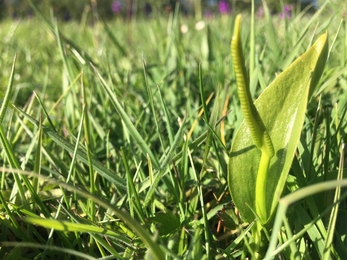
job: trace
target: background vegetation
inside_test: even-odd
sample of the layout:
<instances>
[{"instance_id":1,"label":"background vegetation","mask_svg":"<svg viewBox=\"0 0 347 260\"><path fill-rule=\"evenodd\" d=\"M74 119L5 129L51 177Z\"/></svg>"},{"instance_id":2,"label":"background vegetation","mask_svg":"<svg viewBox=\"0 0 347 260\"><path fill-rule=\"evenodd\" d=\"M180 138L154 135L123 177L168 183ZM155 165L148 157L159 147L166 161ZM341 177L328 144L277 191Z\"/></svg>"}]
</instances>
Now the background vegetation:
<instances>
[{"instance_id":1,"label":"background vegetation","mask_svg":"<svg viewBox=\"0 0 347 260\"><path fill-rule=\"evenodd\" d=\"M9 103L3 105L6 112L1 120L2 127L0 161L1 170L0 197L0 259L138 259L159 257L164 254L166 259L242 259L249 255L250 223L243 223L236 217L226 183L228 155L235 130L242 120L230 58L230 42L234 19L234 15L224 15L197 22L190 17L182 17L179 12L172 12L166 17L155 16L152 20L136 19L126 22L116 20L106 23L86 10L79 21L60 23L46 13L35 13L35 18L27 20L5 20L1 23L0 98L4 100L7 85L13 79L13 89ZM300 143L287 181L286 194L315 183L336 179L339 173L345 173L343 143L346 139L347 61L346 15L343 2L330 1L324 9L314 15L292 10L290 16L257 16L255 54L257 76L253 79L252 94L256 98L266 86L297 57L304 52L319 35L328 30L331 49L324 75L309 104ZM333 231L333 245L326 250L330 209L336 200L333 191L307 197L288 209L285 224L278 235L280 247L277 256L283 259L320 259L327 255L333 259L342 259L347 256L345 236L347 232L345 192L341 197L336 227ZM246 12L242 27L246 57L250 47L248 43L250 18ZM11 67L16 53L15 70L11 78ZM208 103L203 115L202 102ZM292 234L299 234L291 245Z\"/></svg>"},{"instance_id":2,"label":"background vegetation","mask_svg":"<svg viewBox=\"0 0 347 260\"><path fill-rule=\"evenodd\" d=\"M120 16L130 18L143 17L147 17L153 14L161 14L174 11L176 5L180 5L180 9L184 15L194 16L200 18L205 15L224 13L234 11L235 13L244 10L249 10L251 5L251 0L148 0L144 1L134 0L105 0L101 1L93 0L67 1L69 0L51 0L43 1L33 0L29 1L15 0L2 0L0 3L0 18L13 17L30 17L35 15L30 6L30 2L34 4L48 15L52 8L56 17L62 20L68 20L72 19L79 20L85 12L92 10L100 15L104 19L111 19ZM268 0L267 3L272 11L279 12L282 10L284 5L293 4L298 4L302 8L311 3L315 10L320 4L318 0L285 0L281 1L273 0ZM261 0L255 0L256 8L261 6Z\"/></svg>"}]
</instances>

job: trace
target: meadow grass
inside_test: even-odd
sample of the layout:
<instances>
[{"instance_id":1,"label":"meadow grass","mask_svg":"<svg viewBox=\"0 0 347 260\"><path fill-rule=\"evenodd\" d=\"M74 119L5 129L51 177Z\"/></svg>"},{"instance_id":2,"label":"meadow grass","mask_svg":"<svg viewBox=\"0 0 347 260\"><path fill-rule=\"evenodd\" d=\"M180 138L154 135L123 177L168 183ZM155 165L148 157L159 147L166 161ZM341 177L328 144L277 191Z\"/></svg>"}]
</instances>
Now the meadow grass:
<instances>
[{"instance_id":1,"label":"meadow grass","mask_svg":"<svg viewBox=\"0 0 347 260\"><path fill-rule=\"evenodd\" d=\"M104 23L101 19L86 17L79 22L61 23L50 17L1 22L0 97L3 102L0 111L1 128L0 259L243 259L252 255L250 244L252 223L244 223L235 212L227 186L227 162L234 133L243 119L237 94L235 79L231 65L230 46L234 16L224 16L206 20L203 28L199 29L194 20L173 13L168 17L155 17L149 20L117 21ZM346 241L347 226L345 201L346 191L337 189L342 182L329 183L331 191L323 191L324 187L312 187L301 197L300 189L313 184L343 179L346 133L347 87L346 80L347 46L346 21L338 7L332 2L314 16L297 13L290 20L270 17L256 18L255 41L250 39L250 16L245 14L242 33L247 66L252 72L250 80L253 97L257 97L267 85L297 57L307 50L317 37L328 30L331 49L324 73L309 102L299 146L295 155L275 223L275 233L269 234L271 246L267 256L282 259L342 259L347 256ZM187 25L188 31L182 34L181 25ZM285 208L288 202L295 204Z\"/></svg>"}]
</instances>

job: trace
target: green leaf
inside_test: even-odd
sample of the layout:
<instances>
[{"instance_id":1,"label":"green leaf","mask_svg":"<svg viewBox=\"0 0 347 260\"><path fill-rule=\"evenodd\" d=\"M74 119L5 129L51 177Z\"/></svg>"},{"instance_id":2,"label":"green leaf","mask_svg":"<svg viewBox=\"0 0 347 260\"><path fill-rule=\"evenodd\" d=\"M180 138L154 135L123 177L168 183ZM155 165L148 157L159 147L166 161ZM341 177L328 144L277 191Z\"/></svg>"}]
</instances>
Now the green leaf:
<instances>
[{"instance_id":1,"label":"green leaf","mask_svg":"<svg viewBox=\"0 0 347 260\"><path fill-rule=\"evenodd\" d=\"M266 193L266 210L268 218L266 224L270 220L276 208L280 196L283 190L296 148L299 141L309 95L314 87L313 84L317 84L319 77L324 67L327 56L327 34L325 32L307 52L298 58L269 85L254 103L257 110L272 141L275 150L275 154L271 159L267 176L266 185L264 189ZM242 219L249 222L253 221L256 217L253 212L256 212L255 190L260 159L261 157L261 152L254 144L250 135L250 131L245 122L243 122L237 132L234 138L229 162L228 177L229 188L234 202L240 213Z\"/></svg>"},{"instance_id":2,"label":"green leaf","mask_svg":"<svg viewBox=\"0 0 347 260\"><path fill-rule=\"evenodd\" d=\"M180 222L179 217L178 215L175 215L170 211L166 212L162 212L156 213L157 214L153 217L147 219L153 223L157 223L158 225L157 229L159 230L160 235L164 236L167 235L172 234L178 230L180 226Z\"/></svg>"},{"instance_id":3,"label":"green leaf","mask_svg":"<svg viewBox=\"0 0 347 260\"><path fill-rule=\"evenodd\" d=\"M239 222L237 216L235 212L235 208L231 206L227 205L229 206L224 206L223 209L218 211L217 215L222 222L224 227L225 227L231 230L233 229L237 229Z\"/></svg>"},{"instance_id":4,"label":"green leaf","mask_svg":"<svg viewBox=\"0 0 347 260\"><path fill-rule=\"evenodd\" d=\"M36 217L27 217L23 220L28 223L39 225L46 228L53 228L56 230L64 231L68 232L72 232L91 233L100 234L113 237L130 244L131 242L130 240L125 238L125 237L118 233L103 227L99 227L97 226L79 223L75 223L68 221L55 220L51 219L47 219Z\"/></svg>"}]
</instances>

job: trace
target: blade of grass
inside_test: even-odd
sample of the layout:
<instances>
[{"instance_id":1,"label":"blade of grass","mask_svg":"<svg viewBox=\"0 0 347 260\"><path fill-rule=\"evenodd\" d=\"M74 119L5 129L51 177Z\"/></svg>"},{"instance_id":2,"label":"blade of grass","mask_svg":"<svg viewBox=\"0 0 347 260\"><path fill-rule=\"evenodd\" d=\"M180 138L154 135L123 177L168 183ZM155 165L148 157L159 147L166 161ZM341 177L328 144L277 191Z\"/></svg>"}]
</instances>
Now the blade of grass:
<instances>
[{"instance_id":1,"label":"blade of grass","mask_svg":"<svg viewBox=\"0 0 347 260\"><path fill-rule=\"evenodd\" d=\"M277 236L281 229L283 220L285 217L287 210L289 206L297 201L301 200L314 194L332 189L334 189L338 186L344 187L347 186L347 178L342 180L338 180L328 181L325 182L307 186L287 195L280 199L279 206L276 214L275 221L273 228L270 242L264 259L271 259L276 255L275 251L277 242Z\"/></svg>"},{"instance_id":2,"label":"blade of grass","mask_svg":"<svg viewBox=\"0 0 347 260\"><path fill-rule=\"evenodd\" d=\"M38 140L36 148L34 166L34 171L38 173L39 174L41 174L42 156L42 125L41 127L42 120L40 116L40 125L38 133ZM35 192L37 193L39 192L38 179L35 179L33 182L33 187Z\"/></svg>"},{"instance_id":3,"label":"blade of grass","mask_svg":"<svg viewBox=\"0 0 347 260\"><path fill-rule=\"evenodd\" d=\"M170 143L170 145L172 145L174 141L172 130L171 121L172 123L172 121L169 115L168 109L161 93L161 91L159 85L157 85L157 86L159 97L161 104L162 109L164 113L165 119L166 131L167 131Z\"/></svg>"},{"instance_id":4,"label":"blade of grass","mask_svg":"<svg viewBox=\"0 0 347 260\"><path fill-rule=\"evenodd\" d=\"M144 203L143 202L144 207L146 207L150 201L152 197L153 196L158 184L165 173L166 172L166 168L169 162L169 161L173 159L172 154L176 149L179 143L182 139L183 131L184 128L185 130L185 123L186 117L182 122L180 127L178 131L175 136L174 141L167 154L162 160L160 170L155 177L155 178L150 188L147 193Z\"/></svg>"},{"instance_id":5,"label":"blade of grass","mask_svg":"<svg viewBox=\"0 0 347 260\"><path fill-rule=\"evenodd\" d=\"M203 158L203 162L199 177L195 169L191 153L188 148L188 155L193 171L194 175L200 203L202 213L204 228L205 245L206 249L206 255L208 259L210 258L211 242L211 237L212 235L208 226L208 222L204 199L201 184L202 178L206 170L205 167L208 155L210 150L212 138L212 132L208 131L206 139L205 148ZM207 124L211 123L215 125L217 118L215 106L212 112L210 120L209 119L206 103L206 100L204 91L204 87L202 77L202 70L201 63L199 63L198 71L199 77L199 83L200 97L204 113L204 119Z\"/></svg>"},{"instance_id":6,"label":"blade of grass","mask_svg":"<svg viewBox=\"0 0 347 260\"><path fill-rule=\"evenodd\" d=\"M4 99L2 102L0 110L0 124L2 124L7 108L9 105L9 103L12 91L13 85L13 81L15 70L16 56L15 54L13 62L9 79L5 94Z\"/></svg>"},{"instance_id":7,"label":"blade of grass","mask_svg":"<svg viewBox=\"0 0 347 260\"><path fill-rule=\"evenodd\" d=\"M37 93L34 90L34 94L36 98L39 103L40 106L43 111L44 115L46 116L45 118L48 122L50 126L53 130L53 131L57 132L53 123L49 115L49 114L43 104L43 103Z\"/></svg>"},{"instance_id":8,"label":"blade of grass","mask_svg":"<svg viewBox=\"0 0 347 260\"><path fill-rule=\"evenodd\" d=\"M0 192L0 201L3 208L7 215L7 218L9 219L2 219L2 217L0 217L0 223L4 224L3 225L8 227L17 237L21 237L24 240L30 240L30 238L26 235L24 231L21 227L17 220L16 216L14 215L12 210L8 207L8 203L3 196L2 192ZM12 224L6 224L4 223L8 221L12 222L10 223Z\"/></svg>"},{"instance_id":9,"label":"blade of grass","mask_svg":"<svg viewBox=\"0 0 347 260\"><path fill-rule=\"evenodd\" d=\"M159 127L157 116L157 114L154 107L154 103L152 90L148 84L146 67L145 62L143 57L142 61L143 73L144 84L146 88L148 97L149 99L149 106L150 106L154 121L156 127L156 131L161 144L163 150L165 151L164 141Z\"/></svg>"},{"instance_id":10,"label":"blade of grass","mask_svg":"<svg viewBox=\"0 0 347 260\"><path fill-rule=\"evenodd\" d=\"M76 142L72 156L72 159L70 165L69 171L66 179L66 183L70 183L69 182L72 177L73 172L75 167L76 156L76 152L77 153L80 140L83 123L84 121L85 107L83 107L82 116L80 122L77 138ZM55 215L55 219L57 219L59 217L61 209L62 201L63 203L64 199L66 200L66 196L63 191L63 196L61 197L59 206L58 207ZM49 245L53 237L54 227L52 227L50 231L49 236L47 241L47 245ZM40 123L40 129L42 129L42 125ZM70 204L66 201L66 205L68 205Z\"/></svg>"},{"instance_id":11,"label":"blade of grass","mask_svg":"<svg viewBox=\"0 0 347 260\"><path fill-rule=\"evenodd\" d=\"M72 70L69 63L68 63L65 51L64 50L60 35L60 33L58 27L57 20L53 18L53 15L52 18L55 21L52 23L54 27L54 33L57 41L58 47L63 63L64 67L68 74L68 84L70 84L72 82L73 76Z\"/></svg>"},{"instance_id":12,"label":"blade of grass","mask_svg":"<svg viewBox=\"0 0 347 260\"><path fill-rule=\"evenodd\" d=\"M319 212L317 203L315 201L312 196L310 196L306 198L306 204L309 210L310 215L312 216L316 216L320 215L320 212ZM322 219L321 218L316 221L314 229L315 227L319 230L315 233L321 235L323 239L326 239L326 229ZM301 174L296 174L299 187L306 187L309 183L305 180L305 176L303 176L303 172L302 170L298 172ZM303 221L304 223L308 222L310 221L308 221L310 217L306 215L309 215L304 210L303 213L298 215L302 215L304 219L305 217L307 222ZM324 247L321 239L318 239L316 245L319 245L320 249ZM298 164L298 161L296 157L294 157L292 167Z\"/></svg>"},{"instance_id":13,"label":"blade of grass","mask_svg":"<svg viewBox=\"0 0 347 260\"><path fill-rule=\"evenodd\" d=\"M74 250L62 247L46 245L40 245L35 243L23 242L0 242L0 246L5 247L16 247L33 248L37 248L46 250L57 251L61 253L63 252L64 253L68 255L71 255L76 256L82 259L91 260L96 260L99 258L95 258L87 254L82 253L76 250Z\"/></svg>"},{"instance_id":14,"label":"blade of grass","mask_svg":"<svg viewBox=\"0 0 347 260\"><path fill-rule=\"evenodd\" d=\"M113 44L120 52L123 56L128 57L128 54L126 48L123 47L120 43L116 37L113 33L112 30L101 16L97 17L102 21L104 28L105 31Z\"/></svg>"},{"instance_id":15,"label":"blade of grass","mask_svg":"<svg viewBox=\"0 0 347 260\"><path fill-rule=\"evenodd\" d=\"M134 210L132 210L134 207L140 219L142 224L146 224L145 219L144 209L140 201L136 187L135 188L133 177L130 171L127 159L124 153L124 149L121 148L121 155L125 169L127 177L127 186L128 192L127 190L129 201L129 207L131 212ZM131 213L132 217L135 217L132 215Z\"/></svg>"},{"instance_id":16,"label":"blade of grass","mask_svg":"<svg viewBox=\"0 0 347 260\"><path fill-rule=\"evenodd\" d=\"M298 40L296 41L295 45L283 61L280 66L280 68L284 69L288 67L295 58L296 57L297 57L301 47L304 39L307 37L307 33L309 29L312 25L314 21L320 17L322 12L323 12L329 1L325 1L321 6L317 12L313 15L309 21L310 22L305 23L305 26L299 30L301 33ZM301 21L298 16L293 22L293 24L294 24L300 21ZM292 29L294 30L295 28L293 25ZM333 16L330 20L330 22L333 18ZM317 32L320 33L320 31ZM308 45L311 46L311 45L312 44ZM304 14L303 12L302 15Z\"/></svg>"},{"instance_id":17,"label":"blade of grass","mask_svg":"<svg viewBox=\"0 0 347 260\"><path fill-rule=\"evenodd\" d=\"M117 258L121 258L121 255L116 251L120 249L118 248L114 248L115 245L112 243L111 245L109 240L105 240L104 236L102 236L98 234L88 233L90 234L90 238L95 240L98 244L98 248L100 248L101 254L102 254L104 250L103 248L104 248L110 252L113 256ZM99 225L91 221L84 218L79 217L71 210L66 209L62 204L62 207L65 212L70 218L72 220L76 223L73 224L83 224L95 227L95 225ZM124 246L131 247L132 243L131 239L126 236L122 236L122 237L118 236L117 238L115 237L111 237L115 239L111 240L116 240L120 247L123 248ZM37 218L37 215L33 217ZM108 229L107 227L104 229Z\"/></svg>"},{"instance_id":18,"label":"blade of grass","mask_svg":"<svg viewBox=\"0 0 347 260\"><path fill-rule=\"evenodd\" d=\"M194 166L194 162L191 153L188 148L188 155L190 163L191 164L194 175L195 183L196 181L196 186L200 203L202 213L204 229L205 247L207 259L210 259L211 249L211 233L209 228L204 199L202 190L201 181L199 178L198 174Z\"/></svg>"},{"instance_id":19,"label":"blade of grass","mask_svg":"<svg viewBox=\"0 0 347 260\"><path fill-rule=\"evenodd\" d=\"M273 257L274 256L281 253L290 243L294 242L299 239L299 238L304 236L304 234L308 232L308 230L315 226L318 220L321 220L322 216L323 217L330 212L330 211L337 203L341 203L342 199L345 199L343 198L347 197L347 192L343 194L343 195L339 201L331 205L327 208L320 214L307 223L306 224L304 228L295 234L291 237L285 242L281 245L274 251L272 253Z\"/></svg>"},{"instance_id":20,"label":"blade of grass","mask_svg":"<svg viewBox=\"0 0 347 260\"><path fill-rule=\"evenodd\" d=\"M113 105L120 116L126 125L130 133L139 147L145 156L147 153L150 157L153 164L157 169L161 167L157 159L154 155L151 150L147 145L145 141L137 130L136 128L131 121L131 120L119 102L115 94L114 93L100 74L94 66L92 63L91 65L95 72L102 86L108 95Z\"/></svg>"},{"instance_id":21,"label":"blade of grass","mask_svg":"<svg viewBox=\"0 0 347 260\"><path fill-rule=\"evenodd\" d=\"M146 229L142 227L142 225L132 218L125 210L121 210L117 208L113 205L100 199L86 191L75 187L65 183L57 181L56 179L49 178L45 176L40 176L33 172L28 172L20 170L15 170L15 168L12 172L23 175L27 175L35 177L39 177L44 180L48 183L53 183L62 187L70 191L75 192L83 197L92 199L93 200L102 207L107 210L110 209L115 215L135 232L138 236L147 246L149 250L152 250L153 255L155 259L159 260L166 259L160 247L153 239ZM11 170L6 168L0 167L0 171L6 171L11 173Z\"/></svg>"},{"instance_id":22,"label":"blade of grass","mask_svg":"<svg viewBox=\"0 0 347 260\"><path fill-rule=\"evenodd\" d=\"M325 260L331 259L331 252L335 230L336 222L338 216L339 204L337 203L333 208L330 215L328 228L327 233L327 237L325 241L325 245L322 259ZM342 180L343 176L344 162L344 144L342 144L340 152L340 159L337 180ZM336 202L340 199L341 191L341 187L337 185L335 192L334 202Z\"/></svg>"},{"instance_id":23,"label":"blade of grass","mask_svg":"<svg viewBox=\"0 0 347 260\"><path fill-rule=\"evenodd\" d=\"M290 259L300 260L300 252L299 252L297 247L294 241L293 241L289 243L290 249ZM293 236L290 225L288 221L288 219L284 218L283 220L285 228L286 228L287 233L287 237L292 238Z\"/></svg>"},{"instance_id":24,"label":"blade of grass","mask_svg":"<svg viewBox=\"0 0 347 260\"><path fill-rule=\"evenodd\" d=\"M307 173L306 171L307 177L305 177L309 180L312 180L312 178L315 178L317 173L314 172L314 166L312 162L313 162L313 159L316 141L318 128L319 120L318 120L321 116L321 104L322 98L320 95L319 101L316 112L315 116L315 120L316 119L314 123L312 137L310 151L310 157L308 161L309 163L308 162Z\"/></svg>"},{"instance_id":25,"label":"blade of grass","mask_svg":"<svg viewBox=\"0 0 347 260\"><path fill-rule=\"evenodd\" d=\"M187 138L188 139L190 139L191 135L192 135L195 128L197 124L199 119L200 119L204 112L204 108L202 107L199 112L197 117L194 121L188 133ZM214 93L211 93L209 97L208 97L206 101L206 104L207 106L212 99L214 95ZM207 133L209 131L206 131L206 135Z\"/></svg>"},{"instance_id":26,"label":"blade of grass","mask_svg":"<svg viewBox=\"0 0 347 260\"><path fill-rule=\"evenodd\" d=\"M79 55L80 56L84 58L87 62L92 62L90 63L97 64L90 56L72 40L69 39L65 36L59 31L59 34L62 41L63 41L70 46L71 46L71 50L75 50ZM45 24L54 36L56 34L55 30L55 26L36 6L31 0L28 0L28 2L30 6L34 11L36 15L42 19ZM83 56L82 54L83 52Z\"/></svg>"},{"instance_id":27,"label":"blade of grass","mask_svg":"<svg viewBox=\"0 0 347 260\"><path fill-rule=\"evenodd\" d=\"M16 169L20 169L20 166L18 161L15 155L14 154L12 147L9 142L3 130L2 124L0 124L0 137L1 143L11 167L12 168ZM21 183L21 179L18 174L14 174L15 184L16 182L16 187L13 187L12 192L17 188L19 192L20 199L22 200L23 204L26 204L26 198L24 188ZM16 199L12 196L12 200Z\"/></svg>"},{"instance_id":28,"label":"blade of grass","mask_svg":"<svg viewBox=\"0 0 347 260\"><path fill-rule=\"evenodd\" d=\"M88 160L90 185L89 190L91 194L94 194L96 190L95 183L95 174L93 165L92 161L92 157L91 150L95 150L92 140L92 134L91 136L92 129L90 129L91 127L88 109L87 98L84 85L84 73L82 70L81 75L81 81L82 97L84 106L86 113L84 113L83 130L84 130L85 142L86 152ZM95 212L96 210L94 201L90 200L88 206L90 219L94 220L95 218Z\"/></svg>"},{"instance_id":29,"label":"blade of grass","mask_svg":"<svg viewBox=\"0 0 347 260\"><path fill-rule=\"evenodd\" d=\"M125 183L124 180L115 173L108 169L96 159L92 157L92 162L94 167L99 173L102 176L108 180L112 183L119 189L122 191L126 191ZM66 150L70 153L74 153L74 146L63 138L50 128L43 126L42 128L43 132L49 136L53 141ZM39 127L39 122L30 116L20 109L14 105L14 108L30 121L33 124L37 127ZM88 165L88 158L85 152L80 149L77 151L76 155L79 160Z\"/></svg>"},{"instance_id":30,"label":"blade of grass","mask_svg":"<svg viewBox=\"0 0 347 260\"><path fill-rule=\"evenodd\" d=\"M278 44L278 38L276 34L276 31L273 25L273 20L269 9L266 3L266 1L262 1L264 10L265 12L265 17L267 21L266 28L265 28L268 39L267 44L268 44L273 56L272 60L277 60L278 56L279 58L280 52L281 51L279 48L280 44Z\"/></svg>"},{"instance_id":31,"label":"blade of grass","mask_svg":"<svg viewBox=\"0 0 347 260\"><path fill-rule=\"evenodd\" d=\"M255 76L255 31L255 5L254 0L252 0L251 3L251 15L250 38L249 43L250 47L249 56L249 70L250 88L252 94L253 94L255 90L257 83L257 79L253 76Z\"/></svg>"},{"instance_id":32,"label":"blade of grass","mask_svg":"<svg viewBox=\"0 0 347 260\"><path fill-rule=\"evenodd\" d=\"M73 232L88 233L99 234L112 237L121 241L124 241L124 237L123 235L118 233L104 227L100 227L92 225L80 223L74 223L69 221L65 221L53 219L48 219L37 217L32 217L28 216L22 219L24 220L24 221L31 224L39 225L48 229L52 229L67 232ZM127 243L131 245L131 241L129 238L127 242Z\"/></svg>"},{"instance_id":33,"label":"blade of grass","mask_svg":"<svg viewBox=\"0 0 347 260\"><path fill-rule=\"evenodd\" d=\"M202 76L202 70L201 63L199 63L198 71L199 79L199 85L200 97L204 114L203 114L206 124L210 123L208 112L206 104L206 99L205 97L204 88ZM202 179L206 171L205 166L206 168L206 163L211 146L211 142L213 142L212 137L212 133L208 130L207 134L204 152L203 158L203 162L202 167L200 172L199 181ZM211 118L213 122L214 126L216 122L216 118L213 118L211 113Z\"/></svg>"}]
</instances>

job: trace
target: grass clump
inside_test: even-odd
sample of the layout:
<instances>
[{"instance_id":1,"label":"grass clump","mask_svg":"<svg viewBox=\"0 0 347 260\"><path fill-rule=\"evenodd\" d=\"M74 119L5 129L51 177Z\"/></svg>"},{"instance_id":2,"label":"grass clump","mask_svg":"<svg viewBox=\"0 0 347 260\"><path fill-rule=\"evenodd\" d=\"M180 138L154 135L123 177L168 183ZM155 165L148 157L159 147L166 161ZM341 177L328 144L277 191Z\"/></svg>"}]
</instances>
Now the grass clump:
<instances>
[{"instance_id":1,"label":"grass clump","mask_svg":"<svg viewBox=\"0 0 347 260\"><path fill-rule=\"evenodd\" d=\"M206 21L202 30L195 29L195 22L174 12L168 19L160 18L144 21L105 23L100 20L90 26L87 21L59 24L53 19L36 18L28 21L2 22L1 67L1 162L1 247L0 258L21 257L29 259L223 259L243 259L250 255L251 226L255 223L243 223L235 213L227 187L227 162L234 132L243 119L236 93L235 77L232 73L229 47L234 19L230 16ZM346 21L334 10L334 4L329 3L322 13L309 17L298 14L289 21L274 17L259 18L259 26L255 27L254 57L249 56L254 77L250 78L252 97L256 96L284 69L311 45L316 36L329 29L331 49L324 74L309 103L299 145L288 177L285 194L289 196L301 188L324 181L342 179L344 172L344 141L346 136L346 58L341 51L346 49L345 34ZM277 230L274 253L276 257L313 259L331 257L337 259L347 255L343 238L346 233L345 192L329 191L315 195L312 188L311 196L297 197L298 203L281 212L278 218L285 221ZM182 24L189 27L187 34L181 31ZM329 210L340 201L339 210ZM245 53L250 53L250 45L245 44ZM15 52L18 56L11 73ZM249 31L244 30L243 37L249 37ZM9 98L5 99L6 90Z\"/></svg>"}]
</instances>

